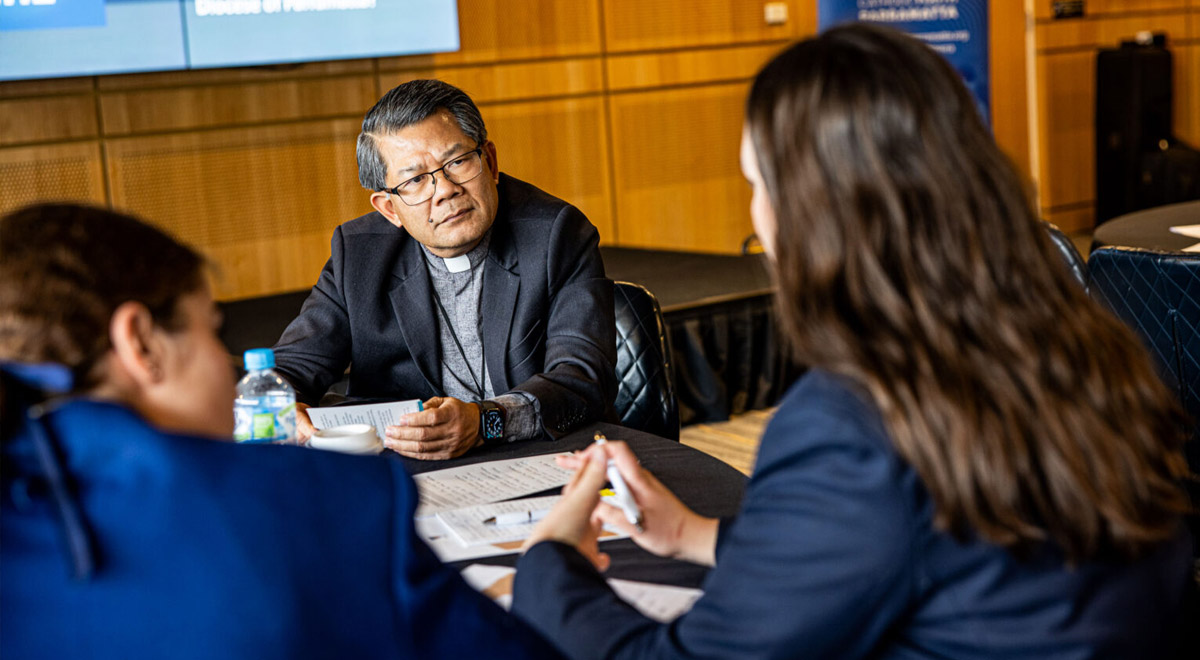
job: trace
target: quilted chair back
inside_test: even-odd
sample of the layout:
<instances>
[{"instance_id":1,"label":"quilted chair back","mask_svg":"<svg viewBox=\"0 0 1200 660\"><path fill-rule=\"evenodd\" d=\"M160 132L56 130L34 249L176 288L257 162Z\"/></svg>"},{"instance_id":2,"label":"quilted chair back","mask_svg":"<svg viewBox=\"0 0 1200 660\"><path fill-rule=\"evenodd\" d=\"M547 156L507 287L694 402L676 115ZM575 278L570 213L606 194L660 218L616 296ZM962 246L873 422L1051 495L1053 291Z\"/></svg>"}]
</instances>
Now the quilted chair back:
<instances>
[{"instance_id":1,"label":"quilted chair back","mask_svg":"<svg viewBox=\"0 0 1200 660\"><path fill-rule=\"evenodd\" d=\"M1087 287L1088 283L1087 267L1084 260L1070 238L1056 226L1048 222L1044 222L1047 231L1060 256L1077 282L1083 287Z\"/></svg>"},{"instance_id":2,"label":"quilted chair back","mask_svg":"<svg viewBox=\"0 0 1200 660\"><path fill-rule=\"evenodd\" d=\"M678 441L680 426L677 401L675 396L669 359L670 353L666 328L658 301L648 289L637 284L619 281L614 283L617 361L616 373L619 383L615 406L618 424Z\"/></svg>"},{"instance_id":3,"label":"quilted chair back","mask_svg":"<svg viewBox=\"0 0 1200 660\"><path fill-rule=\"evenodd\" d=\"M1103 247L1091 252L1088 264L1090 294L1136 331L1150 350L1162 378L1177 394L1183 406L1192 419L1191 437L1186 452L1192 475L1200 475L1200 253L1170 253L1120 247ZM1193 480L1188 486L1195 505L1200 506L1200 483ZM1200 532L1200 521L1193 520L1193 533ZM1195 550L1200 554L1200 543Z\"/></svg>"}]
</instances>

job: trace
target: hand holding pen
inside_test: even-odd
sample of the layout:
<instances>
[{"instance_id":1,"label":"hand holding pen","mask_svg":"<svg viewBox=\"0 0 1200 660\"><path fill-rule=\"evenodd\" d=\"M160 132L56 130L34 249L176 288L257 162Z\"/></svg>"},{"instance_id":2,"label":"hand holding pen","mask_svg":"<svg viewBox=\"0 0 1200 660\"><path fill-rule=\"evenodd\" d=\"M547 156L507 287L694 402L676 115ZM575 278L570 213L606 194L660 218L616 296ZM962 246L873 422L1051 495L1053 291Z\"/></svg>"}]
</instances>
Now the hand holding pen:
<instances>
[{"instance_id":1,"label":"hand holding pen","mask_svg":"<svg viewBox=\"0 0 1200 660\"><path fill-rule=\"evenodd\" d=\"M627 521L640 533L644 531L642 513L620 472L614 460L610 458L606 462L606 474L614 492L613 498L615 505L621 509ZM594 441L599 445L607 444L607 438L602 434L598 432L594 436Z\"/></svg>"},{"instance_id":2,"label":"hand holding pen","mask_svg":"<svg viewBox=\"0 0 1200 660\"><path fill-rule=\"evenodd\" d=\"M628 533L637 544L654 554L682 559L710 566L715 562L715 544L718 520L699 516L687 507L648 470L641 465L631 449L624 441L605 441L589 448L582 453L558 459L559 465L569 469L579 469L581 465L580 456L598 449L603 451L606 473L610 470L617 472L635 506L636 517L640 526L630 523L629 511L602 501L593 514L610 527Z\"/></svg>"}]
</instances>

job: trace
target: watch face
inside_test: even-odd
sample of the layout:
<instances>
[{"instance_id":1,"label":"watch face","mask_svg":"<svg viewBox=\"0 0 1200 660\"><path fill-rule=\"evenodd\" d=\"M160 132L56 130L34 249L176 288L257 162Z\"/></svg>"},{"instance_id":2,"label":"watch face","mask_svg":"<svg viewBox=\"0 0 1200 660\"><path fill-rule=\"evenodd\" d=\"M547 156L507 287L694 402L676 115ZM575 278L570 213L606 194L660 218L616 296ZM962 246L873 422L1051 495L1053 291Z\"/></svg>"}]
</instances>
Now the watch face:
<instances>
[{"instance_id":1,"label":"watch face","mask_svg":"<svg viewBox=\"0 0 1200 660\"><path fill-rule=\"evenodd\" d=\"M503 417L501 412L497 410L486 410L483 415L484 431L485 438L492 439L501 438L503 435Z\"/></svg>"}]
</instances>

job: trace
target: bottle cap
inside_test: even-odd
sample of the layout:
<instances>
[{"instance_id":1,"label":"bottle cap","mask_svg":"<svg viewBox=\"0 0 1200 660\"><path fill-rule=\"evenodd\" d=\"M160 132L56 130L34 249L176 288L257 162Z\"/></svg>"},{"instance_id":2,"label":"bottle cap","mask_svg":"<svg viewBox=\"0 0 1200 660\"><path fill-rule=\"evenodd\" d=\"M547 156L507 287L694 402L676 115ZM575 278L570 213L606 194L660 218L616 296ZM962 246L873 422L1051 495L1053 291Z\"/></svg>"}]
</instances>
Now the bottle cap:
<instances>
[{"instance_id":1,"label":"bottle cap","mask_svg":"<svg viewBox=\"0 0 1200 660\"><path fill-rule=\"evenodd\" d=\"M275 357L272 349L268 348L257 348L245 351L243 358L245 369L251 371L273 368L275 365Z\"/></svg>"}]
</instances>

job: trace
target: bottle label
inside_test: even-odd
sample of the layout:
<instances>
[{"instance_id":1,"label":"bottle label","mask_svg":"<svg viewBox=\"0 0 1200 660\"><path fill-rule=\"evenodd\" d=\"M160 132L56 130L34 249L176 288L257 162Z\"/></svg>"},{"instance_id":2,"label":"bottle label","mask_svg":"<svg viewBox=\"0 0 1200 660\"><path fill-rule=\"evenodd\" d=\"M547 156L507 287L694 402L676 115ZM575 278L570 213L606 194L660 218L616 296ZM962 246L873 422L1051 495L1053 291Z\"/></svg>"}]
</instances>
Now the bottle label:
<instances>
[{"instance_id":1,"label":"bottle label","mask_svg":"<svg viewBox=\"0 0 1200 660\"><path fill-rule=\"evenodd\" d=\"M252 420L252 436L256 439L275 439L275 423L276 419L274 413L254 413Z\"/></svg>"},{"instance_id":2,"label":"bottle label","mask_svg":"<svg viewBox=\"0 0 1200 660\"><path fill-rule=\"evenodd\" d=\"M259 400L240 399L235 407L235 427L234 438L236 442L255 443L289 442L294 438L295 426L295 402L289 397L264 397Z\"/></svg>"}]
</instances>

